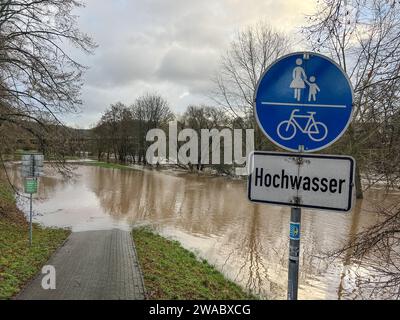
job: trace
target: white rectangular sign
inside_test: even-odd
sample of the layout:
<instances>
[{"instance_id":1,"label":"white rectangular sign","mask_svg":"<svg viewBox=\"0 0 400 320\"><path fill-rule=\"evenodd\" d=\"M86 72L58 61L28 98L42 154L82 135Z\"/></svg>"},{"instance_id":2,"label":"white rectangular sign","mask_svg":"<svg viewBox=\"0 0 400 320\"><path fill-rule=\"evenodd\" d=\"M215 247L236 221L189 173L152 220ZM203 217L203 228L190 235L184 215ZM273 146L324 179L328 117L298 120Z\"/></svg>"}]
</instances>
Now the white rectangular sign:
<instances>
[{"instance_id":1,"label":"white rectangular sign","mask_svg":"<svg viewBox=\"0 0 400 320\"><path fill-rule=\"evenodd\" d=\"M290 206L341 211L351 211L355 191L354 182L355 161L352 157L346 156L326 155L304 154L267 152L256 151L250 154L249 165L250 173L248 179L248 197L250 201Z\"/></svg>"},{"instance_id":2,"label":"white rectangular sign","mask_svg":"<svg viewBox=\"0 0 400 320\"><path fill-rule=\"evenodd\" d=\"M42 175L43 170L43 166L44 156L41 154L24 154L21 159L22 161L22 176L25 177L38 177Z\"/></svg>"}]
</instances>

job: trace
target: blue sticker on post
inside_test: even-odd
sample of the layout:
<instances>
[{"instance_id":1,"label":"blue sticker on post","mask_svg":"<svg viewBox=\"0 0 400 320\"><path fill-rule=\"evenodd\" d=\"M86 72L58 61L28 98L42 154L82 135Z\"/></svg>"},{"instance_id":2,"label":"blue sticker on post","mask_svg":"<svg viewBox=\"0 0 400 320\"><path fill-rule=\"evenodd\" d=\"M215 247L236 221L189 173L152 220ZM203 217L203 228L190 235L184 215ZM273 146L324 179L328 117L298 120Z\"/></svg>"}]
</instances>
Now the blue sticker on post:
<instances>
[{"instance_id":1,"label":"blue sticker on post","mask_svg":"<svg viewBox=\"0 0 400 320\"><path fill-rule=\"evenodd\" d=\"M296 223L292 222L290 224L290 239L293 240L300 240L300 223Z\"/></svg>"}]
</instances>

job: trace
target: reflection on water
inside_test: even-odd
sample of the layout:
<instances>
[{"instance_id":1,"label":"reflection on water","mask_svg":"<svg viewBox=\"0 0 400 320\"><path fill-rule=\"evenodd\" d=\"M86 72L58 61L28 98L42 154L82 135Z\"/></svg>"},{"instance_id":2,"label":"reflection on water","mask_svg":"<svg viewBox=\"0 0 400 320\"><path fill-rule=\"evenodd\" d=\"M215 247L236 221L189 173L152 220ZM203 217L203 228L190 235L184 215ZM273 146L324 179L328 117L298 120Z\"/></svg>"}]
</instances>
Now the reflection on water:
<instances>
[{"instance_id":1,"label":"reflection on water","mask_svg":"<svg viewBox=\"0 0 400 320\"><path fill-rule=\"evenodd\" d=\"M287 282L289 208L248 203L245 181L236 181L223 178L200 177L196 175L182 175L143 170L117 170L83 166L77 168L75 177L67 181L46 169L46 176L41 178L38 196L34 202L35 220L47 226L71 227L73 231L118 228L129 230L132 226L151 224L163 234L180 241L185 247L194 251L214 265L226 275L255 293L273 299L285 299ZM350 240L352 235L375 221L376 216L370 206L371 201L382 201L383 192L369 191L365 200L357 202L351 214L303 210L299 299L344 299L353 298L354 280L351 275L352 262L349 256L333 263L320 258L324 252L338 248ZM18 169L12 174L15 182L19 181ZM26 211L26 203L20 200L20 206Z\"/></svg>"}]
</instances>

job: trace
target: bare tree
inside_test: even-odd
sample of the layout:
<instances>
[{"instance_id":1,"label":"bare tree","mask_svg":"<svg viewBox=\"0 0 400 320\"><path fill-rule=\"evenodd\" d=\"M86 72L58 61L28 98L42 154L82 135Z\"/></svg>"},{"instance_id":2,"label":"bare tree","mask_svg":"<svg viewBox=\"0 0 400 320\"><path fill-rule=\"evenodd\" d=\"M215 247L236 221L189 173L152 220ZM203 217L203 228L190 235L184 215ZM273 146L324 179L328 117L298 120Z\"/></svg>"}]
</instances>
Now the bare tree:
<instances>
[{"instance_id":1,"label":"bare tree","mask_svg":"<svg viewBox=\"0 0 400 320\"><path fill-rule=\"evenodd\" d=\"M138 128L137 132L139 143L139 158L145 163L145 155L148 144L145 137L149 130L155 128L166 128L169 122L176 118L170 109L167 101L161 96L155 93L146 93L146 94L138 98L132 106L132 111L134 119L138 121Z\"/></svg>"},{"instance_id":2,"label":"bare tree","mask_svg":"<svg viewBox=\"0 0 400 320\"><path fill-rule=\"evenodd\" d=\"M110 158L110 152L122 163L126 161L126 156L130 153L132 138L132 126L133 118L131 110L127 106L120 102L111 105L110 108L105 111L98 125L94 131L95 136L97 134L101 140L103 145L99 148L102 149L107 148L106 153L107 151L107 162Z\"/></svg>"},{"instance_id":3,"label":"bare tree","mask_svg":"<svg viewBox=\"0 0 400 320\"><path fill-rule=\"evenodd\" d=\"M400 227L400 203L395 203L388 206L381 206L377 207L379 222L365 229L352 237L348 244L342 248L334 252L330 252L329 256L334 258L345 254L351 257L352 261L357 261L361 265L365 264L369 271L367 277L362 271L357 278L357 287L360 295L366 298L381 298L383 297L400 299L400 295Z\"/></svg>"},{"instance_id":4,"label":"bare tree","mask_svg":"<svg viewBox=\"0 0 400 320\"><path fill-rule=\"evenodd\" d=\"M80 91L82 84L81 76L86 68L71 57L67 52L67 45L76 47L86 53L90 53L94 50L95 46L90 37L80 31L77 27L76 16L71 13L73 9L83 5L77 0L2 0L0 4L0 127L14 125L30 134L33 138L38 140L42 151L51 152L58 155L66 135L56 136L60 131L56 126L60 126L59 115L66 112L76 111L81 102L80 97Z\"/></svg>"},{"instance_id":5,"label":"bare tree","mask_svg":"<svg viewBox=\"0 0 400 320\"><path fill-rule=\"evenodd\" d=\"M211 97L221 106L225 109L232 118L254 119L253 111L255 90L260 78L268 66L275 60L289 51L290 45L290 41L282 34L272 29L266 24L261 22L253 27L249 27L237 33L236 37L232 42L227 52L222 58L221 67L217 75L214 80L216 88ZM260 131L256 131L256 139L255 144L258 149L262 144ZM242 122L251 125L251 128L258 130L254 120Z\"/></svg>"},{"instance_id":6,"label":"bare tree","mask_svg":"<svg viewBox=\"0 0 400 320\"><path fill-rule=\"evenodd\" d=\"M328 54L339 63L349 76L353 84L355 95L353 121L340 145L341 151L354 156L358 162L357 185L358 197L362 197L361 172L370 183L368 187L384 179L392 186L400 183L399 169L387 164L399 163L399 143L400 139L397 128L398 123L400 100L400 6L397 1L367 0L324 0L319 2L318 10L314 15L309 17L310 23L303 30L313 50ZM375 148L380 151L365 153L364 150ZM372 164L380 160L380 170ZM371 146L371 141L378 141L379 145Z\"/></svg>"},{"instance_id":7,"label":"bare tree","mask_svg":"<svg viewBox=\"0 0 400 320\"><path fill-rule=\"evenodd\" d=\"M163 97L158 94L154 93L147 93L139 98L135 101L133 109L142 115L139 116L146 122L148 129L157 128L167 125L169 121L173 120L174 116L170 109L167 101Z\"/></svg>"},{"instance_id":8,"label":"bare tree","mask_svg":"<svg viewBox=\"0 0 400 320\"><path fill-rule=\"evenodd\" d=\"M324 0L319 2L319 6L315 15L309 17L310 24L303 29L312 49L329 55L340 64L350 77L354 88L354 114L352 123L346 133L332 149L352 155L356 158L358 171L356 177L358 197L362 197L361 177L364 177L364 190L380 182L384 182L387 188L399 188L400 184L400 9L400 2L390 0ZM399 203L395 201L392 205L383 205L377 209L379 221L370 227L354 235L348 245L331 254L335 257L344 253L361 265L365 263L370 271L367 276L363 274L358 275L358 289L372 297L376 296L400 298L400 275L399 238L400 230Z\"/></svg>"},{"instance_id":9,"label":"bare tree","mask_svg":"<svg viewBox=\"0 0 400 320\"><path fill-rule=\"evenodd\" d=\"M187 108L181 119L184 127L192 129L196 131L198 137L201 137L201 129L207 129L209 130L214 129L219 129L225 128L230 126L230 120L225 111L219 108L211 107L203 105L199 106L192 105L187 107ZM207 150L202 150L202 144L198 144L198 159L196 168L201 172L204 168L204 164L201 163L201 158L203 153L206 152L211 153L212 149L210 143ZM220 171L224 170L224 174L228 167L231 169L232 166L225 166L221 164L222 165L214 165L213 167ZM223 152L221 149L221 155Z\"/></svg>"}]
</instances>

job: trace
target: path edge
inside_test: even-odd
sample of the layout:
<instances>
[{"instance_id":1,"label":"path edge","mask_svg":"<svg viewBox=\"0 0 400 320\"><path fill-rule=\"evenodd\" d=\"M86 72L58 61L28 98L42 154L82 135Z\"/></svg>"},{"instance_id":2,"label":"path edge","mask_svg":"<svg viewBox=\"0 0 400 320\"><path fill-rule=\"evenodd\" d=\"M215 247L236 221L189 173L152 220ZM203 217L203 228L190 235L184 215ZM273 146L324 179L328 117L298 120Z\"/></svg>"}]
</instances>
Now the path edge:
<instances>
[{"instance_id":1,"label":"path edge","mask_svg":"<svg viewBox=\"0 0 400 320\"><path fill-rule=\"evenodd\" d=\"M133 233L135 228L132 228L130 232L129 232L134 253L137 262L138 270L140 275L140 279L142 284L144 296L144 300L148 300L148 296L147 291L144 280L144 275L141 266L139 258L137 252L135 243L133 237Z\"/></svg>"}]
</instances>

